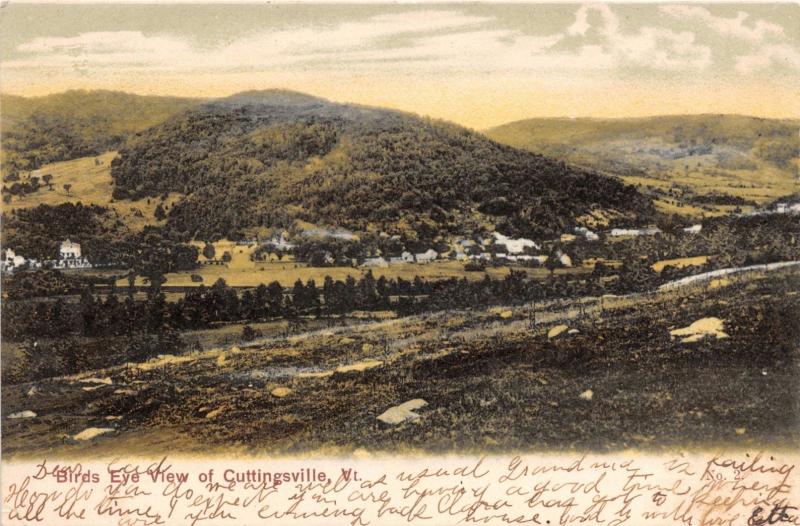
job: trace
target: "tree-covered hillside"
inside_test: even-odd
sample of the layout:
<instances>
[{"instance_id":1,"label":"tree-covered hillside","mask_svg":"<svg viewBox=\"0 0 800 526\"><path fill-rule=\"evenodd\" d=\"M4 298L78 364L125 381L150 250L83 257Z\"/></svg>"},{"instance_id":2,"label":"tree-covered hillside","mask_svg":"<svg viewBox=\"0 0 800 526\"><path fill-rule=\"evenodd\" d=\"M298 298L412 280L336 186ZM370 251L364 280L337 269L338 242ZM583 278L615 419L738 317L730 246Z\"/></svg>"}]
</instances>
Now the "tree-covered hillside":
<instances>
[{"instance_id":1,"label":"tree-covered hillside","mask_svg":"<svg viewBox=\"0 0 800 526\"><path fill-rule=\"evenodd\" d=\"M19 172L37 169L44 164L99 154L116 148L132 133L143 130L201 102L196 99L168 97L142 96L110 91L88 91L76 90L47 96L30 98L8 95L0 96L0 111L2 115L3 156L3 175L13 179Z\"/></svg>"},{"instance_id":2,"label":"tree-covered hillside","mask_svg":"<svg viewBox=\"0 0 800 526\"><path fill-rule=\"evenodd\" d=\"M362 230L415 233L420 239L492 225L512 235L542 236L556 234L575 224L578 217L596 209L619 212L622 217L648 219L653 211L651 202L634 189L615 180L538 155L497 144L483 136L454 125L387 110L334 103L296 93L273 91L245 93L189 110L130 139L112 166L115 199L138 198L176 192L187 195L169 211L168 225L189 238L236 237L251 228L285 226L296 219Z\"/></svg>"}]
</instances>

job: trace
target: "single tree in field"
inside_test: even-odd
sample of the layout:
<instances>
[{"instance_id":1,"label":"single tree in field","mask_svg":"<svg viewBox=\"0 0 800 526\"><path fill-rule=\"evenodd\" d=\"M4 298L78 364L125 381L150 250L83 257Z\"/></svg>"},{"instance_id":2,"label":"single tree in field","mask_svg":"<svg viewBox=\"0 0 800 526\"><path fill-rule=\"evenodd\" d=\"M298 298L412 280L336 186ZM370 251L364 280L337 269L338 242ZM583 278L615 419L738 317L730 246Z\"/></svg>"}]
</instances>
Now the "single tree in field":
<instances>
[{"instance_id":1,"label":"single tree in field","mask_svg":"<svg viewBox=\"0 0 800 526\"><path fill-rule=\"evenodd\" d=\"M155 209L154 212L154 216L156 220L160 221L166 219L166 214L162 204L159 203Z\"/></svg>"},{"instance_id":2,"label":"single tree in field","mask_svg":"<svg viewBox=\"0 0 800 526\"><path fill-rule=\"evenodd\" d=\"M63 188L68 196L70 196L70 191L72 187L72 185L70 184L65 184L64 183Z\"/></svg>"},{"instance_id":3,"label":"single tree in field","mask_svg":"<svg viewBox=\"0 0 800 526\"><path fill-rule=\"evenodd\" d=\"M42 178L44 182L48 187L51 192L53 189L52 179L52 175L50 174L43 174Z\"/></svg>"},{"instance_id":4,"label":"single tree in field","mask_svg":"<svg viewBox=\"0 0 800 526\"><path fill-rule=\"evenodd\" d=\"M202 253L206 259L211 260L213 260L215 256L215 250L214 246L210 243L206 242L202 251Z\"/></svg>"},{"instance_id":5,"label":"single tree in field","mask_svg":"<svg viewBox=\"0 0 800 526\"><path fill-rule=\"evenodd\" d=\"M6 193L3 194L3 201L5 204L9 204L10 203L12 198L11 194L6 192Z\"/></svg>"}]
</instances>

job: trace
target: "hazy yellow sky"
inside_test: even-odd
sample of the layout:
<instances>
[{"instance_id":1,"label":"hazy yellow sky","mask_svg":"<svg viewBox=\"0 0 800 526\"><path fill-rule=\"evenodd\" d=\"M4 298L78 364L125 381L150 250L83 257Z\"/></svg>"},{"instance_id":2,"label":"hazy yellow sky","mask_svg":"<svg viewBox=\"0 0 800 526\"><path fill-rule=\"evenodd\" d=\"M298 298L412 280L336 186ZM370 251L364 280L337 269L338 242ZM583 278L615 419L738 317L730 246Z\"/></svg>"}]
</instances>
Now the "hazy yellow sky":
<instances>
[{"instance_id":1,"label":"hazy yellow sky","mask_svg":"<svg viewBox=\"0 0 800 526\"><path fill-rule=\"evenodd\" d=\"M344 5L337 4L201 5L38 5L13 3L0 11L0 90L29 97L71 89L118 89L137 93L190 96L222 96L249 89L288 88L336 100L391 107L451 120L477 129L535 116L577 116L616 117L684 113L735 113L774 117L800 117L800 8L794 4L426 4Z\"/></svg>"}]
</instances>

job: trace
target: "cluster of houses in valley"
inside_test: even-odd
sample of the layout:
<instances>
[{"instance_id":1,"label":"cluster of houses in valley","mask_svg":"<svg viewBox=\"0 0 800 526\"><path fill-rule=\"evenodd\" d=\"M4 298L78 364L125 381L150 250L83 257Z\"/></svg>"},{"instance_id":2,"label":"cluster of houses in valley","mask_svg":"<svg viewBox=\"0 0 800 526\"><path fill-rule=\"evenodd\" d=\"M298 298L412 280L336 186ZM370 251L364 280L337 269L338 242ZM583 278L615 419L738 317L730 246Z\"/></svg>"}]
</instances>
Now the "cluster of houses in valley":
<instances>
[{"instance_id":1,"label":"cluster of houses in valley","mask_svg":"<svg viewBox=\"0 0 800 526\"><path fill-rule=\"evenodd\" d=\"M365 259L361 266L370 267L387 267L394 264L410 263L423 264L430 263L438 259L454 259L458 261L502 262L535 262L542 265L548 260L548 255L536 254L542 250L541 245L530 239L509 237L495 231L490 237L473 239L459 239L450 245L450 250L441 252L431 249L421 253L404 252L398 257L384 257L380 255ZM643 228L614 228L607 232L607 236L617 238L647 236L654 236L662 232L658 227L645 227ZM600 241L600 235L585 227L575 227L571 233L561 234L559 241L565 244L581 239L590 242ZM559 250L556 254L562 267L572 267L572 260L569 255ZM686 234L698 234L702 229L702 224L696 224L682 229Z\"/></svg>"},{"instance_id":2,"label":"cluster of houses in valley","mask_svg":"<svg viewBox=\"0 0 800 526\"><path fill-rule=\"evenodd\" d=\"M439 252L431 248L424 252L416 253L405 251L398 257L387 257L379 256L366 258L361 266L368 267L387 267L394 264L412 263L417 264L427 264L440 259L453 259L457 261L466 261L486 262L491 261L522 262L536 262L542 265L549 257L545 255L536 255L532 252L540 251L542 247L534 241L526 238L511 238L495 231L490 237L474 239L463 239L457 240L450 245L450 250ZM558 252L559 262L564 266L571 266L572 262L570 257L566 254Z\"/></svg>"},{"instance_id":3,"label":"cluster of houses in valley","mask_svg":"<svg viewBox=\"0 0 800 526\"><path fill-rule=\"evenodd\" d=\"M81 252L81 245L66 239L60 243L58 259L50 260L39 260L32 258L27 258L11 249L7 248L2 254L2 259L0 259L0 269L4 272L13 272L20 269L38 269L42 268L65 269L87 269L93 266Z\"/></svg>"}]
</instances>

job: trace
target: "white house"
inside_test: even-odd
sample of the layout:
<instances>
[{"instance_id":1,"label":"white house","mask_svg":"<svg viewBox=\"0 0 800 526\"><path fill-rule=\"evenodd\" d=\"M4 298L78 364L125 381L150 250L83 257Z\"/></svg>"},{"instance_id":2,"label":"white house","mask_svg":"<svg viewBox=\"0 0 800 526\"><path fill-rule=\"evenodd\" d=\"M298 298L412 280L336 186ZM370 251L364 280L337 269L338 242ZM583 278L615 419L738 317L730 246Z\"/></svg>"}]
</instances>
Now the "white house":
<instances>
[{"instance_id":1,"label":"white house","mask_svg":"<svg viewBox=\"0 0 800 526\"><path fill-rule=\"evenodd\" d=\"M610 233L611 237L634 236L640 236L655 235L661 232L661 230L655 227L647 227L649 228L633 229L613 228Z\"/></svg>"},{"instance_id":2,"label":"white house","mask_svg":"<svg viewBox=\"0 0 800 526\"><path fill-rule=\"evenodd\" d=\"M60 243L59 255L60 259L64 260L69 259L81 259L81 245L77 243L71 242L68 238L64 241Z\"/></svg>"},{"instance_id":3,"label":"white house","mask_svg":"<svg viewBox=\"0 0 800 526\"><path fill-rule=\"evenodd\" d=\"M588 241L599 241L599 235L585 227L575 227L574 231L579 235L581 235Z\"/></svg>"},{"instance_id":4,"label":"white house","mask_svg":"<svg viewBox=\"0 0 800 526\"><path fill-rule=\"evenodd\" d=\"M417 263L428 263L436 260L438 256L438 252L432 249L428 249L427 251L423 253L415 254L414 257Z\"/></svg>"},{"instance_id":5,"label":"white house","mask_svg":"<svg viewBox=\"0 0 800 526\"><path fill-rule=\"evenodd\" d=\"M694 224L694 225L687 227L683 228L683 232L694 234L695 234L699 233L702 229L702 224Z\"/></svg>"},{"instance_id":6,"label":"white house","mask_svg":"<svg viewBox=\"0 0 800 526\"><path fill-rule=\"evenodd\" d=\"M278 236L272 236L271 242L275 247L281 250L289 250L294 248L295 244L288 242L288 232L284 231Z\"/></svg>"},{"instance_id":7,"label":"white house","mask_svg":"<svg viewBox=\"0 0 800 526\"><path fill-rule=\"evenodd\" d=\"M6 249L2 262L3 266L3 270L8 271L12 271L17 268L25 264L26 260L23 256L17 254L11 249Z\"/></svg>"},{"instance_id":8,"label":"white house","mask_svg":"<svg viewBox=\"0 0 800 526\"><path fill-rule=\"evenodd\" d=\"M570 256L564 253L559 251L558 254L558 258L561 264L565 267L571 267L572 265L572 261Z\"/></svg>"},{"instance_id":9,"label":"white house","mask_svg":"<svg viewBox=\"0 0 800 526\"><path fill-rule=\"evenodd\" d=\"M387 260L382 257L374 257L372 258L366 258L362 266L367 267L373 267L384 268L389 266Z\"/></svg>"},{"instance_id":10,"label":"white house","mask_svg":"<svg viewBox=\"0 0 800 526\"><path fill-rule=\"evenodd\" d=\"M523 253L525 248L541 249L533 240L523 238L515 239L510 238L499 233L495 232L493 235L495 239L495 244L502 245L504 244L509 254L519 254Z\"/></svg>"}]
</instances>

